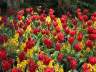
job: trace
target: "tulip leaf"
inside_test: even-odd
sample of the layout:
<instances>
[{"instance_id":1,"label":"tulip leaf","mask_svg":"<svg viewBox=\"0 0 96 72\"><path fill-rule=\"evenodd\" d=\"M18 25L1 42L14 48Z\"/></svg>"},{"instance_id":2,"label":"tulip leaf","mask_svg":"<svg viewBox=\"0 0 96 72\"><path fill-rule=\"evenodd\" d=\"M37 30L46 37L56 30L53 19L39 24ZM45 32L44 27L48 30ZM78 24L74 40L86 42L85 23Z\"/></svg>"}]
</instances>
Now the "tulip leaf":
<instances>
[{"instance_id":1,"label":"tulip leaf","mask_svg":"<svg viewBox=\"0 0 96 72\"><path fill-rule=\"evenodd\" d=\"M60 51L55 51L53 54L52 58L55 60L57 59L59 52Z\"/></svg>"}]
</instances>

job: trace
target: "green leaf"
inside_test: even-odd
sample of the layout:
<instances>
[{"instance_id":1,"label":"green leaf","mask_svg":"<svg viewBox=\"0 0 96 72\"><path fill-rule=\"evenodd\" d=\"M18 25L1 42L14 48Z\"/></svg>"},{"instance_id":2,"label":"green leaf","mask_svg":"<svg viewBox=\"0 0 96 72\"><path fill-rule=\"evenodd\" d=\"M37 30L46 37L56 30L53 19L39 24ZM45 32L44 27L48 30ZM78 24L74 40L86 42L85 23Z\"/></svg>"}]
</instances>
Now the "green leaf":
<instances>
[{"instance_id":1,"label":"green leaf","mask_svg":"<svg viewBox=\"0 0 96 72\"><path fill-rule=\"evenodd\" d=\"M53 54L52 58L55 60L57 59L59 52L60 51L55 51Z\"/></svg>"},{"instance_id":2,"label":"green leaf","mask_svg":"<svg viewBox=\"0 0 96 72\"><path fill-rule=\"evenodd\" d=\"M40 40L41 39L39 39L36 44L34 48L34 52L37 53L39 49L37 48L39 48Z\"/></svg>"},{"instance_id":3,"label":"green leaf","mask_svg":"<svg viewBox=\"0 0 96 72\"><path fill-rule=\"evenodd\" d=\"M75 54L75 58L76 56L77 60L80 56L80 52L79 52Z\"/></svg>"}]
</instances>

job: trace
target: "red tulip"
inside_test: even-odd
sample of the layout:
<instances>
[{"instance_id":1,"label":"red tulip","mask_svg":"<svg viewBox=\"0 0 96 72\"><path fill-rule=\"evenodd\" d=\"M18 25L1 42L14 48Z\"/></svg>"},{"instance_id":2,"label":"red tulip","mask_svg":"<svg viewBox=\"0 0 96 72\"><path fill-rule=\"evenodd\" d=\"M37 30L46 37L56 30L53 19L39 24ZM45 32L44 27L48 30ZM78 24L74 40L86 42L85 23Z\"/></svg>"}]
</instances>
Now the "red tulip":
<instances>
[{"instance_id":1,"label":"red tulip","mask_svg":"<svg viewBox=\"0 0 96 72\"><path fill-rule=\"evenodd\" d=\"M96 57L92 57L92 56L88 58L89 63L93 65L96 64Z\"/></svg>"},{"instance_id":2,"label":"red tulip","mask_svg":"<svg viewBox=\"0 0 96 72\"><path fill-rule=\"evenodd\" d=\"M56 33L58 32L54 31L51 33L55 36L58 34Z\"/></svg>"},{"instance_id":3,"label":"red tulip","mask_svg":"<svg viewBox=\"0 0 96 72\"><path fill-rule=\"evenodd\" d=\"M89 68L87 63L84 63L82 66L82 68L83 72L90 72L90 66Z\"/></svg>"},{"instance_id":4,"label":"red tulip","mask_svg":"<svg viewBox=\"0 0 96 72\"><path fill-rule=\"evenodd\" d=\"M0 59L3 60L7 58L7 53L5 49L0 49Z\"/></svg>"},{"instance_id":5,"label":"red tulip","mask_svg":"<svg viewBox=\"0 0 96 72\"><path fill-rule=\"evenodd\" d=\"M76 11L77 13L82 11L81 10L80 8L79 8L78 7Z\"/></svg>"},{"instance_id":6,"label":"red tulip","mask_svg":"<svg viewBox=\"0 0 96 72\"><path fill-rule=\"evenodd\" d=\"M91 21L93 20L88 20L87 23L88 26L91 26L93 22Z\"/></svg>"},{"instance_id":7,"label":"red tulip","mask_svg":"<svg viewBox=\"0 0 96 72\"><path fill-rule=\"evenodd\" d=\"M96 34L96 29L93 29L92 34Z\"/></svg>"},{"instance_id":8,"label":"red tulip","mask_svg":"<svg viewBox=\"0 0 96 72\"><path fill-rule=\"evenodd\" d=\"M8 58L8 62L12 65L14 63L14 59L10 58Z\"/></svg>"},{"instance_id":9,"label":"red tulip","mask_svg":"<svg viewBox=\"0 0 96 72\"><path fill-rule=\"evenodd\" d=\"M75 30L71 30L70 33L71 36L73 36L77 33L76 32Z\"/></svg>"},{"instance_id":10,"label":"red tulip","mask_svg":"<svg viewBox=\"0 0 96 72\"><path fill-rule=\"evenodd\" d=\"M92 16L96 17L96 13L95 11L92 15Z\"/></svg>"},{"instance_id":11,"label":"red tulip","mask_svg":"<svg viewBox=\"0 0 96 72\"><path fill-rule=\"evenodd\" d=\"M58 26L58 23L55 21L53 21L53 23L54 27Z\"/></svg>"},{"instance_id":12,"label":"red tulip","mask_svg":"<svg viewBox=\"0 0 96 72\"><path fill-rule=\"evenodd\" d=\"M25 52L23 51L19 53L19 57L18 55L20 61L24 60L25 58Z\"/></svg>"},{"instance_id":13,"label":"red tulip","mask_svg":"<svg viewBox=\"0 0 96 72\"><path fill-rule=\"evenodd\" d=\"M96 21L96 17L95 16L91 16L92 21Z\"/></svg>"},{"instance_id":14,"label":"red tulip","mask_svg":"<svg viewBox=\"0 0 96 72\"><path fill-rule=\"evenodd\" d=\"M72 24L76 26L77 24L77 20L73 18L72 17L71 23L72 21Z\"/></svg>"},{"instance_id":15,"label":"red tulip","mask_svg":"<svg viewBox=\"0 0 96 72\"><path fill-rule=\"evenodd\" d=\"M54 20L55 19L55 15L50 15L50 18Z\"/></svg>"},{"instance_id":16,"label":"red tulip","mask_svg":"<svg viewBox=\"0 0 96 72\"><path fill-rule=\"evenodd\" d=\"M90 40L96 40L96 34L89 34L88 37Z\"/></svg>"},{"instance_id":17,"label":"red tulip","mask_svg":"<svg viewBox=\"0 0 96 72\"><path fill-rule=\"evenodd\" d=\"M14 23L15 30L18 30L19 25L17 24L19 23Z\"/></svg>"},{"instance_id":18,"label":"red tulip","mask_svg":"<svg viewBox=\"0 0 96 72\"><path fill-rule=\"evenodd\" d=\"M35 40L31 38L30 37L26 43L26 48L31 49L35 44Z\"/></svg>"},{"instance_id":19,"label":"red tulip","mask_svg":"<svg viewBox=\"0 0 96 72\"><path fill-rule=\"evenodd\" d=\"M31 8L26 8L26 12L30 13L31 12L34 10Z\"/></svg>"},{"instance_id":20,"label":"red tulip","mask_svg":"<svg viewBox=\"0 0 96 72\"><path fill-rule=\"evenodd\" d=\"M74 40L74 37L69 37L68 40L69 43L72 44L73 44Z\"/></svg>"},{"instance_id":21,"label":"red tulip","mask_svg":"<svg viewBox=\"0 0 96 72\"><path fill-rule=\"evenodd\" d=\"M56 26L56 31L58 32L62 31L61 30L59 26Z\"/></svg>"},{"instance_id":22,"label":"red tulip","mask_svg":"<svg viewBox=\"0 0 96 72\"><path fill-rule=\"evenodd\" d=\"M15 67L10 71L13 72L23 72L21 70Z\"/></svg>"},{"instance_id":23,"label":"red tulip","mask_svg":"<svg viewBox=\"0 0 96 72\"><path fill-rule=\"evenodd\" d=\"M30 25L31 21L30 17L29 19L26 20L26 24L29 25Z\"/></svg>"},{"instance_id":24,"label":"red tulip","mask_svg":"<svg viewBox=\"0 0 96 72\"><path fill-rule=\"evenodd\" d=\"M53 68L47 67L44 69L44 72L55 72Z\"/></svg>"},{"instance_id":25,"label":"red tulip","mask_svg":"<svg viewBox=\"0 0 96 72\"><path fill-rule=\"evenodd\" d=\"M20 15L17 16L18 20L22 20L22 16Z\"/></svg>"},{"instance_id":26,"label":"red tulip","mask_svg":"<svg viewBox=\"0 0 96 72\"><path fill-rule=\"evenodd\" d=\"M57 40L61 42L64 41L64 34L61 32L60 31L57 35Z\"/></svg>"},{"instance_id":27,"label":"red tulip","mask_svg":"<svg viewBox=\"0 0 96 72\"><path fill-rule=\"evenodd\" d=\"M0 44L6 43L8 40L7 36L2 34L2 36L0 33Z\"/></svg>"},{"instance_id":28,"label":"red tulip","mask_svg":"<svg viewBox=\"0 0 96 72\"><path fill-rule=\"evenodd\" d=\"M88 16L87 15L83 15L83 20L86 21L88 20Z\"/></svg>"},{"instance_id":29,"label":"red tulip","mask_svg":"<svg viewBox=\"0 0 96 72\"><path fill-rule=\"evenodd\" d=\"M42 53L41 52L38 56L38 59L42 61L43 61L44 64L48 65L52 59L50 58L46 55Z\"/></svg>"},{"instance_id":30,"label":"red tulip","mask_svg":"<svg viewBox=\"0 0 96 72\"><path fill-rule=\"evenodd\" d=\"M90 33L90 35L93 31L93 29L90 25L87 29L88 33Z\"/></svg>"},{"instance_id":31,"label":"red tulip","mask_svg":"<svg viewBox=\"0 0 96 72\"><path fill-rule=\"evenodd\" d=\"M35 28L34 30L33 28L33 32L36 36L40 31L40 29L39 28Z\"/></svg>"},{"instance_id":32,"label":"red tulip","mask_svg":"<svg viewBox=\"0 0 96 72\"><path fill-rule=\"evenodd\" d=\"M43 40L43 41L45 45L49 48L53 47L52 46L52 41L50 39L46 38Z\"/></svg>"},{"instance_id":33,"label":"red tulip","mask_svg":"<svg viewBox=\"0 0 96 72\"><path fill-rule=\"evenodd\" d=\"M65 20L62 16L61 21L63 24L65 21Z\"/></svg>"},{"instance_id":34,"label":"red tulip","mask_svg":"<svg viewBox=\"0 0 96 72\"><path fill-rule=\"evenodd\" d=\"M38 66L31 58L28 64L29 72L36 72L36 70Z\"/></svg>"},{"instance_id":35,"label":"red tulip","mask_svg":"<svg viewBox=\"0 0 96 72\"><path fill-rule=\"evenodd\" d=\"M67 56L67 59L70 63L71 61L72 59L73 61L73 57L71 56Z\"/></svg>"},{"instance_id":36,"label":"red tulip","mask_svg":"<svg viewBox=\"0 0 96 72\"><path fill-rule=\"evenodd\" d=\"M77 12L77 16L79 19L81 15L82 17L82 12Z\"/></svg>"},{"instance_id":37,"label":"red tulip","mask_svg":"<svg viewBox=\"0 0 96 72\"><path fill-rule=\"evenodd\" d=\"M53 15L54 11L51 7L49 10L49 14L52 15Z\"/></svg>"},{"instance_id":38,"label":"red tulip","mask_svg":"<svg viewBox=\"0 0 96 72\"><path fill-rule=\"evenodd\" d=\"M3 60L2 63L2 67L4 71L6 71L10 69L11 68L11 64L6 60Z\"/></svg>"},{"instance_id":39,"label":"red tulip","mask_svg":"<svg viewBox=\"0 0 96 72\"><path fill-rule=\"evenodd\" d=\"M68 34L70 33L70 29L67 27L63 30Z\"/></svg>"},{"instance_id":40,"label":"red tulip","mask_svg":"<svg viewBox=\"0 0 96 72\"><path fill-rule=\"evenodd\" d=\"M45 33L47 36L50 32L50 30L46 29L45 32Z\"/></svg>"},{"instance_id":41,"label":"red tulip","mask_svg":"<svg viewBox=\"0 0 96 72\"><path fill-rule=\"evenodd\" d=\"M23 36L23 29L21 28L17 30L17 32L21 38L22 34Z\"/></svg>"},{"instance_id":42,"label":"red tulip","mask_svg":"<svg viewBox=\"0 0 96 72\"><path fill-rule=\"evenodd\" d=\"M43 61L44 64L47 65L50 63L51 59L50 57L49 59L49 57L45 55Z\"/></svg>"},{"instance_id":43,"label":"red tulip","mask_svg":"<svg viewBox=\"0 0 96 72\"><path fill-rule=\"evenodd\" d=\"M83 12L83 14L87 14L88 13L88 9L84 9Z\"/></svg>"},{"instance_id":44,"label":"red tulip","mask_svg":"<svg viewBox=\"0 0 96 72\"><path fill-rule=\"evenodd\" d=\"M80 41L83 39L83 34L84 33L80 32L77 37L77 40Z\"/></svg>"},{"instance_id":45,"label":"red tulip","mask_svg":"<svg viewBox=\"0 0 96 72\"><path fill-rule=\"evenodd\" d=\"M87 40L86 43L87 48L88 47L92 47L93 46L93 42L91 40Z\"/></svg>"},{"instance_id":46,"label":"red tulip","mask_svg":"<svg viewBox=\"0 0 96 72\"><path fill-rule=\"evenodd\" d=\"M68 19L67 15L62 15L61 20L62 24L63 23L67 22L67 17Z\"/></svg>"},{"instance_id":47,"label":"red tulip","mask_svg":"<svg viewBox=\"0 0 96 72\"><path fill-rule=\"evenodd\" d=\"M24 10L21 10L17 12L17 15L23 15L24 14Z\"/></svg>"},{"instance_id":48,"label":"red tulip","mask_svg":"<svg viewBox=\"0 0 96 72\"><path fill-rule=\"evenodd\" d=\"M77 61L75 60L71 60L70 63L70 68L74 70L75 69L77 68Z\"/></svg>"},{"instance_id":49,"label":"red tulip","mask_svg":"<svg viewBox=\"0 0 96 72\"><path fill-rule=\"evenodd\" d=\"M44 54L40 53L38 56L38 59L42 61L43 61L44 57Z\"/></svg>"},{"instance_id":50,"label":"red tulip","mask_svg":"<svg viewBox=\"0 0 96 72\"><path fill-rule=\"evenodd\" d=\"M46 34L46 30L44 29L42 29L41 32L42 34Z\"/></svg>"},{"instance_id":51,"label":"red tulip","mask_svg":"<svg viewBox=\"0 0 96 72\"><path fill-rule=\"evenodd\" d=\"M60 62L62 61L64 55L61 53L59 53L58 56L57 60Z\"/></svg>"},{"instance_id":52,"label":"red tulip","mask_svg":"<svg viewBox=\"0 0 96 72\"><path fill-rule=\"evenodd\" d=\"M60 51L61 47L61 44L57 42L56 45L55 50Z\"/></svg>"},{"instance_id":53,"label":"red tulip","mask_svg":"<svg viewBox=\"0 0 96 72\"><path fill-rule=\"evenodd\" d=\"M40 20L43 21L45 20L45 18L44 14L41 14L40 16Z\"/></svg>"},{"instance_id":54,"label":"red tulip","mask_svg":"<svg viewBox=\"0 0 96 72\"><path fill-rule=\"evenodd\" d=\"M64 30L67 28L67 23L62 23L62 26Z\"/></svg>"},{"instance_id":55,"label":"red tulip","mask_svg":"<svg viewBox=\"0 0 96 72\"><path fill-rule=\"evenodd\" d=\"M81 51L82 48L81 48L79 43L78 43L74 45L75 51L77 52Z\"/></svg>"},{"instance_id":56,"label":"red tulip","mask_svg":"<svg viewBox=\"0 0 96 72\"><path fill-rule=\"evenodd\" d=\"M81 15L77 17L80 19L78 20L83 21L83 16Z\"/></svg>"}]
</instances>

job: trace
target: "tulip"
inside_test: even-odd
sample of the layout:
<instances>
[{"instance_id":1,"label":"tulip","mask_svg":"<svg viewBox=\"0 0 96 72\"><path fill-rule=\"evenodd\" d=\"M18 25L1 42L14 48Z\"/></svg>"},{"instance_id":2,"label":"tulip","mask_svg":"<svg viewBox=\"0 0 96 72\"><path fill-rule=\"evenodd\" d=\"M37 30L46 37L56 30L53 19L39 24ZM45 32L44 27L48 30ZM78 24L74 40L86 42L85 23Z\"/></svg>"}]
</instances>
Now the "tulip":
<instances>
[{"instance_id":1,"label":"tulip","mask_svg":"<svg viewBox=\"0 0 96 72\"><path fill-rule=\"evenodd\" d=\"M89 63L93 65L96 64L96 57L91 56L91 57L88 58Z\"/></svg>"},{"instance_id":2,"label":"tulip","mask_svg":"<svg viewBox=\"0 0 96 72\"><path fill-rule=\"evenodd\" d=\"M77 52L81 51L82 48L81 48L79 43L78 43L74 45L75 51Z\"/></svg>"},{"instance_id":3,"label":"tulip","mask_svg":"<svg viewBox=\"0 0 96 72\"><path fill-rule=\"evenodd\" d=\"M70 63L70 68L74 70L75 69L77 68L77 61L75 60L71 60Z\"/></svg>"},{"instance_id":4,"label":"tulip","mask_svg":"<svg viewBox=\"0 0 96 72\"><path fill-rule=\"evenodd\" d=\"M83 34L84 33L80 32L77 37L77 40L80 41L83 39Z\"/></svg>"},{"instance_id":5,"label":"tulip","mask_svg":"<svg viewBox=\"0 0 96 72\"><path fill-rule=\"evenodd\" d=\"M68 40L69 43L72 44L73 44L74 40L74 37L69 37Z\"/></svg>"},{"instance_id":6,"label":"tulip","mask_svg":"<svg viewBox=\"0 0 96 72\"><path fill-rule=\"evenodd\" d=\"M2 67L4 71L8 71L11 67L11 65L7 60L3 60L2 63Z\"/></svg>"},{"instance_id":7,"label":"tulip","mask_svg":"<svg viewBox=\"0 0 96 72\"><path fill-rule=\"evenodd\" d=\"M87 47L92 47L93 46L93 42L91 40L87 40L85 44L86 44Z\"/></svg>"}]
</instances>

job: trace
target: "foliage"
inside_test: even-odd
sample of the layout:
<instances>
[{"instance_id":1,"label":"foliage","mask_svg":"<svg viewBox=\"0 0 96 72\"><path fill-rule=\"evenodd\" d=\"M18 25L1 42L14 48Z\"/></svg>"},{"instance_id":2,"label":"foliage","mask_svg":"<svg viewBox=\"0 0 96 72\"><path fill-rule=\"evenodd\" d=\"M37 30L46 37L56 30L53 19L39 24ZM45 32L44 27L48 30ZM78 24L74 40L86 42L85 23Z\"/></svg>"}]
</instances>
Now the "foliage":
<instances>
[{"instance_id":1,"label":"foliage","mask_svg":"<svg viewBox=\"0 0 96 72\"><path fill-rule=\"evenodd\" d=\"M92 1L92 0L90 1L85 0L84 2L83 0L38 0L38 1L37 0L29 0L29 1L31 5L40 5L43 6L46 9L51 7L54 8L55 11L55 10L58 16L61 16L62 15L62 13L66 13L67 11L70 11L71 13L75 14L74 12L79 6L81 9L88 8L90 10L90 12L93 12L96 11L96 9L94 5L96 2L95 0ZM62 4L61 7L58 7L59 5L58 2L61 1L61 3ZM60 15L58 15L59 13ZM87 2L86 1L87 1ZM91 3L90 2L91 2ZM61 8L62 7L62 8Z\"/></svg>"}]
</instances>

